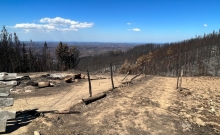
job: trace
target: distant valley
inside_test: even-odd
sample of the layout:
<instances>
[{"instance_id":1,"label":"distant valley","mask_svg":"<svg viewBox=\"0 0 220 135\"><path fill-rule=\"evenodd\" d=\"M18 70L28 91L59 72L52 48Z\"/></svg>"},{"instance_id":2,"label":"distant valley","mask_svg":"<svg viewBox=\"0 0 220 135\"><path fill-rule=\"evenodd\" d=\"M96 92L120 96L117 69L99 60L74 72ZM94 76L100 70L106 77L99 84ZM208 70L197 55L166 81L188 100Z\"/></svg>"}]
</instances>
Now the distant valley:
<instances>
[{"instance_id":1,"label":"distant valley","mask_svg":"<svg viewBox=\"0 0 220 135\"><path fill-rule=\"evenodd\" d=\"M92 56L94 55L106 53L110 51L119 51L119 50L124 52L128 50L129 49L133 48L135 46L139 44L137 43L120 43L96 42L63 42L64 44L68 44L68 46L76 46L79 50L81 54L80 53L80 57ZM59 43L60 42L48 42L46 41L50 50L53 52L54 52ZM35 47L39 48L38 47L42 48L44 44L44 42L34 42L32 43ZM28 46L32 45L29 43L31 42L26 41L23 42Z\"/></svg>"}]
</instances>

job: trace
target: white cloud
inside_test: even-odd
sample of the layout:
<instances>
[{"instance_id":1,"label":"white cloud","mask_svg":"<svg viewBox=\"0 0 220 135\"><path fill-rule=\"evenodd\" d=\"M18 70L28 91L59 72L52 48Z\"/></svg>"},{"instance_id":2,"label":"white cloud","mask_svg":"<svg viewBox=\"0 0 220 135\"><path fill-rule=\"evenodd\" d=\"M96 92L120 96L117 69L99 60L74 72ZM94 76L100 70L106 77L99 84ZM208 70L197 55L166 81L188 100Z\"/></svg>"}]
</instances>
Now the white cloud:
<instances>
[{"instance_id":1,"label":"white cloud","mask_svg":"<svg viewBox=\"0 0 220 135\"><path fill-rule=\"evenodd\" d=\"M127 25L134 25L136 23L128 22Z\"/></svg>"},{"instance_id":2,"label":"white cloud","mask_svg":"<svg viewBox=\"0 0 220 135\"><path fill-rule=\"evenodd\" d=\"M46 23L46 25L31 23L32 24L28 23L20 23L22 24L17 24L13 27L17 28L26 29L26 30L31 29L41 29L54 30L55 28L55 27L51 25L47 25Z\"/></svg>"},{"instance_id":3,"label":"white cloud","mask_svg":"<svg viewBox=\"0 0 220 135\"><path fill-rule=\"evenodd\" d=\"M65 19L60 17L55 17L57 18L44 18L40 19L40 22L43 23L56 24L60 25L61 24L68 24L72 25L77 24L80 22L73 21L69 19Z\"/></svg>"},{"instance_id":4,"label":"white cloud","mask_svg":"<svg viewBox=\"0 0 220 135\"><path fill-rule=\"evenodd\" d=\"M39 24L33 23L25 23L17 24L13 27L16 28L22 29L26 31L33 30L53 31L55 30L58 31L77 31L81 28L88 28L93 26L95 24L93 23L82 22L74 21L69 19L65 19L60 17L55 17L57 18L44 18L40 19Z\"/></svg>"},{"instance_id":5,"label":"white cloud","mask_svg":"<svg viewBox=\"0 0 220 135\"><path fill-rule=\"evenodd\" d=\"M137 32L142 31L138 28L133 28L132 30Z\"/></svg>"},{"instance_id":6,"label":"white cloud","mask_svg":"<svg viewBox=\"0 0 220 135\"><path fill-rule=\"evenodd\" d=\"M205 27L209 26L207 24L203 24L204 28Z\"/></svg>"}]
</instances>

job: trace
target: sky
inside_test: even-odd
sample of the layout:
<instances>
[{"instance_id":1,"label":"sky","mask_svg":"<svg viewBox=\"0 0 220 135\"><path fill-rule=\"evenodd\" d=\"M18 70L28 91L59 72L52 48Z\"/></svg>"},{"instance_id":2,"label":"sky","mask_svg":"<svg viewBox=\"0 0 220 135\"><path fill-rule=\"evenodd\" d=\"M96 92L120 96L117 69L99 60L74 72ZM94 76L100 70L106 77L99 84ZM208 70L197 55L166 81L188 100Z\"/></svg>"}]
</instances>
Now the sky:
<instances>
[{"instance_id":1,"label":"sky","mask_svg":"<svg viewBox=\"0 0 220 135\"><path fill-rule=\"evenodd\" d=\"M30 39L34 41L66 41L89 42L117 42L140 43L159 43L176 42L204 35L204 33L208 34L214 32L212 30L219 31L220 27L220 0L0 0L0 27L6 26L9 33L14 33L15 31L21 41L30 41Z\"/></svg>"}]
</instances>

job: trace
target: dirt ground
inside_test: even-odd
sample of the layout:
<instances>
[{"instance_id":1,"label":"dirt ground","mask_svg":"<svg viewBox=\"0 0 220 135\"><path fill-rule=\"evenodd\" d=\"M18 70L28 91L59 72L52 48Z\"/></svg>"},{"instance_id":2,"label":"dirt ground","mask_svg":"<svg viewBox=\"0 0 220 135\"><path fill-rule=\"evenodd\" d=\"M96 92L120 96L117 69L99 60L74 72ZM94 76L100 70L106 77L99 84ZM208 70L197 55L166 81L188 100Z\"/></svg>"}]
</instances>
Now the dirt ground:
<instances>
[{"instance_id":1,"label":"dirt ground","mask_svg":"<svg viewBox=\"0 0 220 135\"><path fill-rule=\"evenodd\" d=\"M54 110L69 110L77 113L71 114L55 114L47 113L43 116L25 116L20 118L20 123L18 124L8 121L7 132L1 134L22 135L33 135L33 131L38 131L43 135L115 135L132 135L136 134L141 135L158 135L162 134L169 135L199 135L204 134L211 135L220 134L220 116L219 112L220 106L220 95L218 92L220 89L220 78L216 77L183 77L182 87L183 87L182 91L176 91L176 78L171 77L145 76L142 75L133 81L133 84L123 85L123 87L118 87L124 75L114 75L114 83L117 88L112 91L108 91L112 88L109 74L91 74L92 84L93 95L104 92L108 95L104 98L90 104L86 105L82 102L83 98L89 97L88 84L87 79L81 80L77 82L65 84L61 83L54 87L50 87L39 89L32 93L15 93L11 95L15 100L14 105L11 107L4 108L4 110L14 110L19 111L37 108L41 111ZM31 78L37 78L38 76L32 74ZM130 75L126 79L128 80L134 76ZM66 75L72 75L72 73L66 73Z\"/></svg>"}]
</instances>

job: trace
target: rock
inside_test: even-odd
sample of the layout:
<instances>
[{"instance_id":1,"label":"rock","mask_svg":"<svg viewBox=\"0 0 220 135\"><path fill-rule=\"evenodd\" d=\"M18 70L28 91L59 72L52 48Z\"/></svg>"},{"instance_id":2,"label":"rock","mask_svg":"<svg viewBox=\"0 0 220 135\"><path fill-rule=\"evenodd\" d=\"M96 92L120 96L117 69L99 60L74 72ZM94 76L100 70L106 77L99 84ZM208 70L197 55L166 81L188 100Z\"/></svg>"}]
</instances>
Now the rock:
<instances>
[{"instance_id":1,"label":"rock","mask_svg":"<svg viewBox=\"0 0 220 135\"><path fill-rule=\"evenodd\" d=\"M85 75L83 74L81 74L81 79L85 79Z\"/></svg>"},{"instance_id":2,"label":"rock","mask_svg":"<svg viewBox=\"0 0 220 135\"><path fill-rule=\"evenodd\" d=\"M196 117L195 120L196 123L201 126L205 126L205 124L200 118Z\"/></svg>"},{"instance_id":3,"label":"rock","mask_svg":"<svg viewBox=\"0 0 220 135\"><path fill-rule=\"evenodd\" d=\"M31 86L27 86L25 87L24 88L24 92L33 92L37 89L35 87Z\"/></svg>"},{"instance_id":4,"label":"rock","mask_svg":"<svg viewBox=\"0 0 220 135\"><path fill-rule=\"evenodd\" d=\"M187 114L184 116L189 119L190 117L191 119L191 115Z\"/></svg>"},{"instance_id":5,"label":"rock","mask_svg":"<svg viewBox=\"0 0 220 135\"><path fill-rule=\"evenodd\" d=\"M215 113L215 109L214 106L211 106L211 110L210 111L211 113Z\"/></svg>"},{"instance_id":6,"label":"rock","mask_svg":"<svg viewBox=\"0 0 220 135\"><path fill-rule=\"evenodd\" d=\"M50 86L54 87L56 85L54 83L50 82Z\"/></svg>"},{"instance_id":7,"label":"rock","mask_svg":"<svg viewBox=\"0 0 220 135\"><path fill-rule=\"evenodd\" d=\"M72 82L72 78L70 76L69 78L65 78L65 82L67 83L71 83Z\"/></svg>"},{"instance_id":8,"label":"rock","mask_svg":"<svg viewBox=\"0 0 220 135\"><path fill-rule=\"evenodd\" d=\"M34 131L34 135L39 135L41 134L37 131Z\"/></svg>"}]
</instances>

